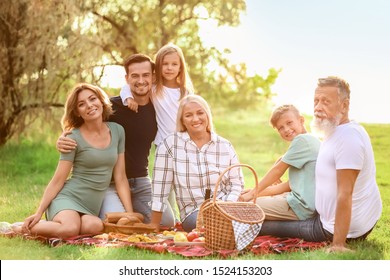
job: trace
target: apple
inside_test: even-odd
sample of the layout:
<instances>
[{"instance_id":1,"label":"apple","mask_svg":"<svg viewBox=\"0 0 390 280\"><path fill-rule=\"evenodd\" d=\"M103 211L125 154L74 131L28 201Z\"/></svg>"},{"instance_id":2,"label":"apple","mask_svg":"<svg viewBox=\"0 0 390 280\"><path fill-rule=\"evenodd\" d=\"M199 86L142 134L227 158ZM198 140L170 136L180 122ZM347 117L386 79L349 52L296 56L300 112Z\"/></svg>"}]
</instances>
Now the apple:
<instances>
[{"instance_id":1,"label":"apple","mask_svg":"<svg viewBox=\"0 0 390 280\"><path fill-rule=\"evenodd\" d=\"M194 239L193 238L192 242L205 242L205 237L199 237Z\"/></svg>"},{"instance_id":2,"label":"apple","mask_svg":"<svg viewBox=\"0 0 390 280\"><path fill-rule=\"evenodd\" d=\"M190 243L191 242L195 239L199 237L198 233L194 231L190 232L187 234L187 239Z\"/></svg>"},{"instance_id":3,"label":"apple","mask_svg":"<svg viewBox=\"0 0 390 280\"><path fill-rule=\"evenodd\" d=\"M174 236L174 242L187 242L187 238L185 234L182 232L177 232Z\"/></svg>"}]
</instances>

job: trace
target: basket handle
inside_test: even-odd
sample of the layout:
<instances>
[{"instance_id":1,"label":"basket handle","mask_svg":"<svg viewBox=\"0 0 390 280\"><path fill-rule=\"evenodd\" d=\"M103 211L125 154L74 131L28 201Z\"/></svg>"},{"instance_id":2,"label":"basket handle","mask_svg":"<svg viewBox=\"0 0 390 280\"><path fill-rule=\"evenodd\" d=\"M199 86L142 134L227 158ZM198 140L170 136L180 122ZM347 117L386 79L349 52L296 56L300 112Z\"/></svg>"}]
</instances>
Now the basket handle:
<instances>
[{"instance_id":1,"label":"basket handle","mask_svg":"<svg viewBox=\"0 0 390 280\"><path fill-rule=\"evenodd\" d=\"M220 175L216 183L214 191L213 202L214 204L216 201L216 195L220 184L224 174L230 170L230 169L238 167L246 167L251 170L255 178L255 190L258 186L258 177L256 172L250 165L244 164L234 164L236 165L232 165L225 169ZM254 203L256 203L256 197L254 197L253 202Z\"/></svg>"}]
</instances>

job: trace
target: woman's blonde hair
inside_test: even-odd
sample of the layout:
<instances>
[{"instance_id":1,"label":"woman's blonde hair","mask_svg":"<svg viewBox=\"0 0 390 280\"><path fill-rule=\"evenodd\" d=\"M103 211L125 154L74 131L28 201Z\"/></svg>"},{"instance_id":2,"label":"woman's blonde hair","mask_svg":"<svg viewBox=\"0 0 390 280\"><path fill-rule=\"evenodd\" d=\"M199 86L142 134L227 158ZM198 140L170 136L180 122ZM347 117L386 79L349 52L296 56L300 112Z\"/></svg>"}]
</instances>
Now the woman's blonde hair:
<instances>
[{"instance_id":1,"label":"woman's blonde hair","mask_svg":"<svg viewBox=\"0 0 390 280\"><path fill-rule=\"evenodd\" d=\"M201 106L201 107L205 112L208 118L208 123L206 128L207 132L214 132L214 127L212 117L211 110L206 100L200 96L198 95L186 95L180 102L178 110L177 119L177 126L176 130L179 132L183 132L187 131L187 129L184 124L183 121L183 112L184 106L188 104L189 103L196 103Z\"/></svg>"},{"instance_id":2,"label":"woman's blonde hair","mask_svg":"<svg viewBox=\"0 0 390 280\"><path fill-rule=\"evenodd\" d=\"M189 94L193 94L194 90L192 82L188 73L185 60L184 55L181 48L171 43L170 43L160 48L155 57L155 61L156 67L155 66L156 82L156 96L158 97L162 95L163 89L163 81L162 70L163 60L166 55L174 53L178 54L180 61L180 71L178 76L177 81L180 87L180 99Z\"/></svg>"},{"instance_id":3,"label":"woman's blonde hair","mask_svg":"<svg viewBox=\"0 0 390 280\"><path fill-rule=\"evenodd\" d=\"M64 130L68 130L80 127L84 122L83 118L79 115L77 106L78 102L78 94L84 90L89 90L93 92L97 97L103 105L103 112L102 117L103 121L107 121L109 117L113 112L111 103L106 93L100 88L96 86L86 83L78 83L69 93L65 105L65 111L61 121L62 127Z\"/></svg>"}]
</instances>

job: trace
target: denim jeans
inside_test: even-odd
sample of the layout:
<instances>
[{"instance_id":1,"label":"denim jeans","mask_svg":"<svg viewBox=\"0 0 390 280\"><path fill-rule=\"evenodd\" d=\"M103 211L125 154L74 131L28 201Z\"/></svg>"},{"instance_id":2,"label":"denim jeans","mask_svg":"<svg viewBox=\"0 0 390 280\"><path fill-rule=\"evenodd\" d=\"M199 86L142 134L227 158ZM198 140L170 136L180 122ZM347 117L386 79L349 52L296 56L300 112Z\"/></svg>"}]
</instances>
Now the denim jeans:
<instances>
[{"instance_id":1,"label":"denim jeans","mask_svg":"<svg viewBox=\"0 0 390 280\"><path fill-rule=\"evenodd\" d=\"M151 179L147 176L145 177L131 178L128 180L130 186L132 202L133 210L135 212L141 213L144 217L144 223L150 223L151 215L151 208L150 204L151 200ZM99 217L103 220L105 217L105 213L112 212L125 212L125 210L116 191L115 185L111 184L108 189L104 198L100 212ZM175 225L175 221L173 211L168 203L168 208L164 211L162 218L161 224L168 227L172 227Z\"/></svg>"},{"instance_id":2,"label":"denim jeans","mask_svg":"<svg viewBox=\"0 0 390 280\"><path fill-rule=\"evenodd\" d=\"M270 235L279 237L283 237L300 238L309 241L321 242L324 241L332 241L334 235L322 228L322 224L320 220L320 216L316 215L315 217L306 220L292 221L264 221L259 235Z\"/></svg>"},{"instance_id":3,"label":"denim jeans","mask_svg":"<svg viewBox=\"0 0 390 280\"><path fill-rule=\"evenodd\" d=\"M292 221L264 221L259 235L270 235L278 237L283 237L300 238L305 240L314 242L331 241L333 240L333 234L324 229L320 220L320 216L318 214L314 217L306 220ZM375 226L375 224L369 231L362 235L358 237L354 238L347 238L346 242L354 241L358 241L365 240L371 232Z\"/></svg>"},{"instance_id":4,"label":"denim jeans","mask_svg":"<svg viewBox=\"0 0 390 280\"><path fill-rule=\"evenodd\" d=\"M199 211L197 210L187 216L182 222L182 226L185 232L191 232L195 227L196 229L196 224Z\"/></svg>"}]
</instances>

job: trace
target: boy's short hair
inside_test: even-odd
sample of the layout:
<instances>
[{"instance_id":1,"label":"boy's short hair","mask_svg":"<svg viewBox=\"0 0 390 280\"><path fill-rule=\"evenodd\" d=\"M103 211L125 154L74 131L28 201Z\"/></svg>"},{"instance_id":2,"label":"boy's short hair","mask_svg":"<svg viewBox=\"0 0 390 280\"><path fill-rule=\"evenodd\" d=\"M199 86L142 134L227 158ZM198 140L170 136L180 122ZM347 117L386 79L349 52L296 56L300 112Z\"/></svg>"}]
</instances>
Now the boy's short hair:
<instances>
[{"instance_id":1,"label":"boy's short hair","mask_svg":"<svg viewBox=\"0 0 390 280\"><path fill-rule=\"evenodd\" d=\"M278 107L273 111L270 119L270 123L273 128L275 128L278 121L283 114L289 111L291 111L295 113L298 117L302 115L300 113L299 111L294 105L288 104L287 105L283 105Z\"/></svg>"}]
</instances>

